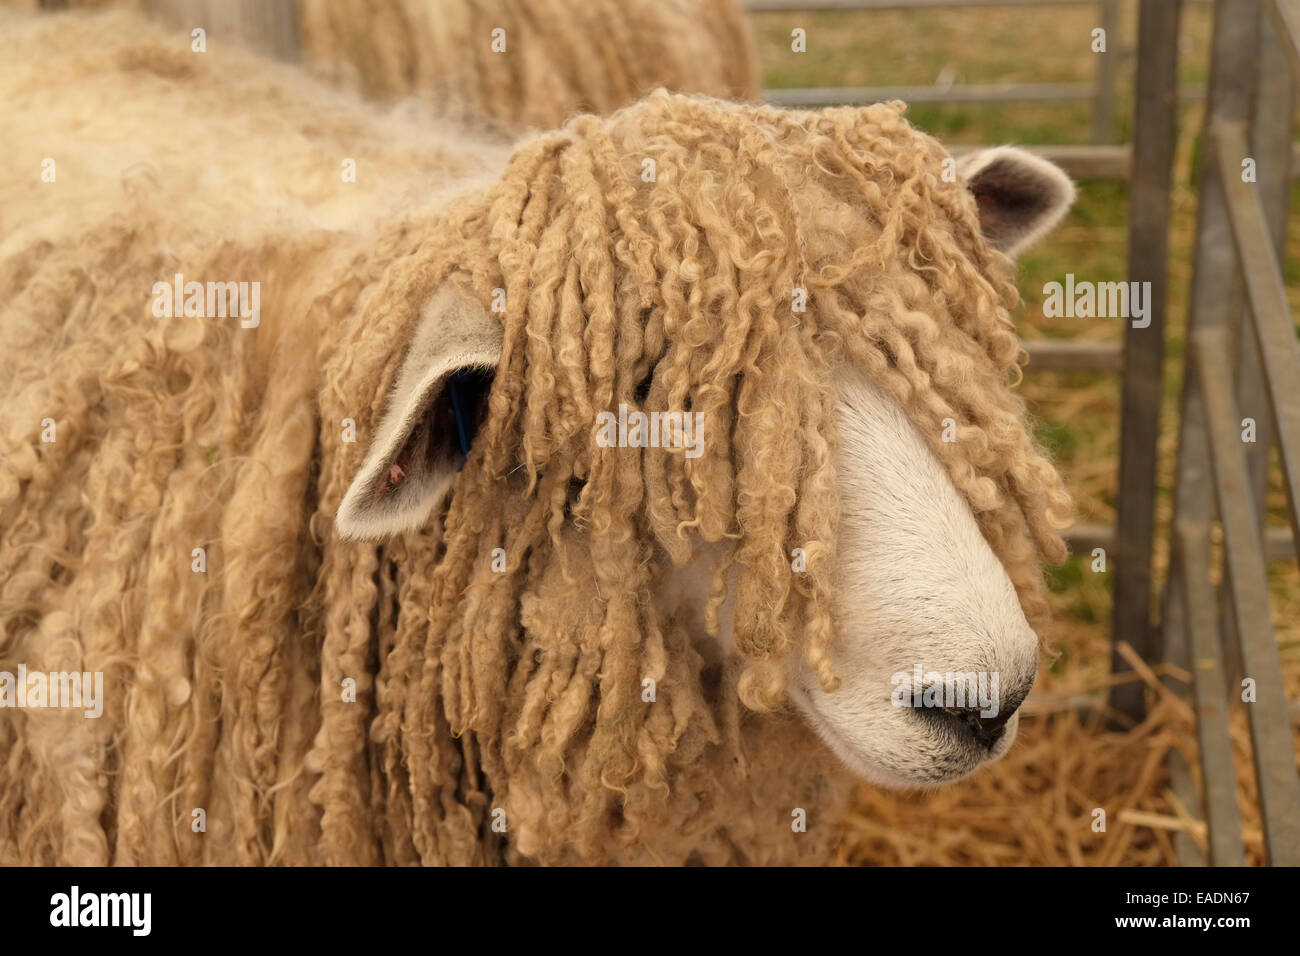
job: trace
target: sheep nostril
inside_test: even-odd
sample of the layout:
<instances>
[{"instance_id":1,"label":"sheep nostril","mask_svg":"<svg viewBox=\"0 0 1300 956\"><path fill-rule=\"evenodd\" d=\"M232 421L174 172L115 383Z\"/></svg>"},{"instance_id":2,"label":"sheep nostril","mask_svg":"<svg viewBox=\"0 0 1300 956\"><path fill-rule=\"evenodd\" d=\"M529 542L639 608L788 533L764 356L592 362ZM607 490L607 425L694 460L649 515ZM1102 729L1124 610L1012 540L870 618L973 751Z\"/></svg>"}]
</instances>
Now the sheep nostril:
<instances>
[{"instance_id":1,"label":"sheep nostril","mask_svg":"<svg viewBox=\"0 0 1300 956\"><path fill-rule=\"evenodd\" d=\"M959 710L949 714L979 743L988 748L994 746L1001 738L1005 730L1005 725L1011 715L1010 713L998 713L990 717L985 717L979 709L970 708Z\"/></svg>"},{"instance_id":2,"label":"sheep nostril","mask_svg":"<svg viewBox=\"0 0 1300 956\"><path fill-rule=\"evenodd\" d=\"M1018 708L1020 701L1016 701L1013 706L1000 708L991 716L984 716L984 709L977 707L947 707L930 709L922 712L956 732L959 736L971 739L986 749L992 749L1004 735L1007 723Z\"/></svg>"}]
</instances>

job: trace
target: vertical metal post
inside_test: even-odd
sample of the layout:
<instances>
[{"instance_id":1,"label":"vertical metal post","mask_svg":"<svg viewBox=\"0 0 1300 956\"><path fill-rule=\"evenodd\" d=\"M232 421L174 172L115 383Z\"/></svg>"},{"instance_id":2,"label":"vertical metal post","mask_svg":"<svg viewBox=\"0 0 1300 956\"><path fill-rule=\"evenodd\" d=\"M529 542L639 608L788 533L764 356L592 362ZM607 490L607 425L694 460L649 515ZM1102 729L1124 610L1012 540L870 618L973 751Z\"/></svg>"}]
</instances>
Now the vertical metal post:
<instances>
[{"instance_id":1,"label":"vertical metal post","mask_svg":"<svg viewBox=\"0 0 1300 956\"><path fill-rule=\"evenodd\" d=\"M1215 507L1206 411L1195 369L1189 359L1182 388L1179 445L1175 478L1174 527L1163 617L1163 657L1193 670L1205 661L1212 672L1222 658L1218 617L1198 603L1193 592L1207 569ZM1228 328L1241 303L1239 280L1216 152L1206 138L1202 144L1198 199L1198 218L1188 328L1189 344L1198 331ZM1216 121L1247 121L1252 107L1259 7L1257 0L1216 0L1206 130ZM1227 844L1239 842L1239 833L1223 831L1240 827L1234 787L1228 792L1224 781L1225 767L1215 767L1215 780L1204 779L1206 816L1211 828L1212 861L1220 864L1241 859ZM1198 673L1196 692L1201 755L1230 753L1221 695L1218 673ZM1188 614L1189 603L1195 608L1195 621ZM1190 571L1196 572L1190 586L1187 580Z\"/></svg>"},{"instance_id":2,"label":"vertical metal post","mask_svg":"<svg viewBox=\"0 0 1300 956\"><path fill-rule=\"evenodd\" d=\"M1278 260L1285 258L1286 220L1290 197L1294 100L1294 81L1286 55L1266 4L1261 12L1258 80L1250 145L1256 165L1256 190L1262 200ZM1252 488L1263 528L1268 482L1268 466L1273 428L1271 413L1263 389L1264 376L1249 317L1245 316L1239 327L1237 338L1236 399L1241 415L1254 418L1257 424L1257 443L1246 446Z\"/></svg>"},{"instance_id":3,"label":"vertical metal post","mask_svg":"<svg viewBox=\"0 0 1300 956\"><path fill-rule=\"evenodd\" d=\"M1124 371L1122 383L1121 428L1114 590L1113 637L1128 642L1145 660L1153 657L1150 613L1157 455L1162 394L1167 281L1168 231L1177 112L1177 42L1181 3L1177 0L1141 0L1139 15L1134 141L1131 176L1128 260L1129 281L1149 283L1150 324L1141 329L1128 322L1124 332ZM1143 710L1143 685L1137 681L1113 687L1110 707L1136 721ZM1115 672L1129 667L1117 653L1112 661Z\"/></svg>"},{"instance_id":4,"label":"vertical metal post","mask_svg":"<svg viewBox=\"0 0 1300 956\"><path fill-rule=\"evenodd\" d=\"M1098 7L1100 25L1105 32L1107 53L1097 55L1096 90L1092 121L1092 143L1101 145L1113 143L1115 139L1115 91L1120 59L1123 54L1120 36L1118 9L1118 0L1099 0ZM1171 0L1169 5L1177 7L1181 0Z\"/></svg>"}]
</instances>

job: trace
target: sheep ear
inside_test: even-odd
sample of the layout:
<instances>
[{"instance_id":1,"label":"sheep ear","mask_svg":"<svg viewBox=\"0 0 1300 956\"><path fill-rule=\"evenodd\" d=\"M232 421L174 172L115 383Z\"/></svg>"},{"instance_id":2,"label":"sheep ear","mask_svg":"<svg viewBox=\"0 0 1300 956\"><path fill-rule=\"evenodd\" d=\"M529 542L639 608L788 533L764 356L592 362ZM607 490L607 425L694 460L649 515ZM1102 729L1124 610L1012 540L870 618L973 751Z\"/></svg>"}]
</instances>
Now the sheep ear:
<instances>
[{"instance_id":1,"label":"sheep ear","mask_svg":"<svg viewBox=\"0 0 1300 956\"><path fill-rule=\"evenodd\" d=\"M343 539L377 539L418 529L448 493L462 464L478 424L486 413L487 394L502 351L503 325L449 284L444 284L424 307L408 351L394 383L387 406L365 458L343 500L336 518L336 526Z\"/></svg>"},{"instance_id":2,"label":"sheep ear","mask_svg":"<svg viewBox=\"0 0 1300 956\"><path fill-rule=\"evenodd\" d=\"M1074 202L1076 189L1068 176L1056 165L1023 149L1004 146L971 152L958 159L957 167L976 200L982 232L993 246L1011 257L1035 242L1057 225Z\"/></svg>"}]
</instances>

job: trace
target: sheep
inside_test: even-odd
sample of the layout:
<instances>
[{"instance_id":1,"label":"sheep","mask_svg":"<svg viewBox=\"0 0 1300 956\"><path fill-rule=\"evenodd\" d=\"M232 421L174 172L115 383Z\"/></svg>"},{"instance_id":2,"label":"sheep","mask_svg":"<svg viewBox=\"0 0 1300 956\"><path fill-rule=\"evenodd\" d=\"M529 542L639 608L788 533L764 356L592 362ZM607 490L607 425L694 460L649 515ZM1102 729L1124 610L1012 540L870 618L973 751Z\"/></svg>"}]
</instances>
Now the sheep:
<instances>
[{"instance_id":1,"label":"sheep","mask_svg":"<svg viewBox=\"0 0 1300 956\"><path fill-rule=\"evenodd\" d=\"M284 56L298 55L307 68L330 82L387 102L415 94L435 104L442 115L510 131L556 128L577 111L608 113L659 87L732 99L757 100L758 78L752 39L739 0L258 0L249 15L257 25L245 39ZM72 7L116 6L148 11L169 25L186 29L206 25L214 43L233 34L241 13L208 0L71 0ZM268 26L277 4L286 30L296 30L297 51L279 50Z\"/></svg>"},{"instance_id":2,"label":"sheep","mask_svg":"<svg viewBox=\"0 0 1300 956\"><path fill-rule=\"evenodd\" d=\"M1013 380L1022 354L1006 311L1015 297L1006 259L978 223L1001 222L1000 237L1031 235L1069 199L1065 177L1006 152L981 181L955 179L945 150L905 122L901 103L801 113L659 92L605 119L585 115L506 150L429 116L381 112L285 67L230 50L195 56L160 29L121 12L88 19L0 17L0 93L9 147L0 157L0 396L0 673L102 674L102 716L0 699L0 862L35 864L821 864L836 842L836 816L855 777L901 786L953 781L1005 753L1034 672L1046 609L1039 560L1060 560L1069 495L1031 437ZM943 698L930 710L893 705L896 675L979 672L1000 677L989 715ZM702 454L643 443L598 421L648 412L698 415ZM212 287L230 299L222 314L206 314Z\"/></svg>"},{"instance_id":3,"label":"sheep","mask_svg":"<svg viewBox=\"0 0 1300 956\"><path fill-rule=\"evenodd\" d=\"M732 99L757 99L758 87L754 51L738 0L495 0L487 5L454 0L375 0L362 4L299 0L304 60L312 67L373 97L388 99L413 93L434 99L443 109L454 103L462 119L490 117L512 127L552 128L577 111L608 113L659 87Z\"/></svg>"}]
</instances>

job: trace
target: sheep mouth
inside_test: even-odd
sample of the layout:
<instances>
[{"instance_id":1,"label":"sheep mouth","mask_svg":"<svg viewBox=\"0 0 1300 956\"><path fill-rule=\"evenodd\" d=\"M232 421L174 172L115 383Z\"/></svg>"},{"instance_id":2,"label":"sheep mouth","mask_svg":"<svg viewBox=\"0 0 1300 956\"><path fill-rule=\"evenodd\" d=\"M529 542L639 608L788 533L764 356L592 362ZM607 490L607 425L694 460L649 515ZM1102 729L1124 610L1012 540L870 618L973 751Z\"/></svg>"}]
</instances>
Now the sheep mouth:
<instances>
[{"instance_id":1,"label":"sheep mouth","mask_svg":"<svg viewBox=\"0 0 1300 956\"><path fill-rule=\"evenodd\" d=\"M942 759L931 761L922 766L905 768L883 762L861 752L816 707L806 689L800 684L790 684L789 696L821 740L855 777L888 790L909 790L935 788L956 782L1004 756L1016 734L1018 719L1009 720L1003 737L992 748L985 750L957 742Z\"/></svg>"}]
</instances>

